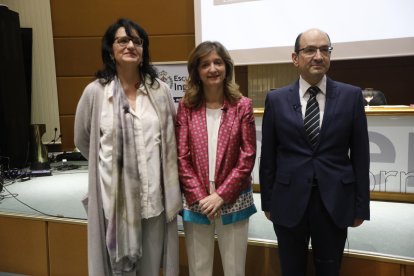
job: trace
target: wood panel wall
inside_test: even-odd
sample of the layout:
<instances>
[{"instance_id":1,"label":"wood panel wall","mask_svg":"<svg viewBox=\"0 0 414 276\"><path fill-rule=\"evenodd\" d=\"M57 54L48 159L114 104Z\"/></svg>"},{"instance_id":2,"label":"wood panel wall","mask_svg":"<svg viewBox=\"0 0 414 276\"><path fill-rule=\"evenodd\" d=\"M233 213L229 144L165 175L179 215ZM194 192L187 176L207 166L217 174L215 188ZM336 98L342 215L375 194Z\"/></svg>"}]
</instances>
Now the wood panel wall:
<instances>
[{"instance_id":1,"label":"wood panel wall","mask_svg":"<svg viewBox=\"0 0 414 276\"><path fill-rule=\"evenodd\" d=\"M332 78L336 80L353 84L363 88L372 88L384 92L388 104L393 105L405 105L414 104L414 94L412 82L414 71L414 56L410 56L408 57L402 57L382 58L358 60L354 60L332 61L328 75Z\"/></svg>"},{"instance_id":2,"label":"wood panel wall","mask_svg":"<svg viewBox=\"0 0 414 276\"><path fill-rule=\"evenodd\" d=\"M87 222L73 222L54 220L44 220L36 218L22 217L16 217L0 214L0 272L6 272L39 276L87 276ZM340 274L342 276L414 276L414 264L393 262L391 260L379 260L371 257L345 253ZM246 276L266 276L270 275L281 276L277 247L259 242L249 242L246 259ZM189 276L184 234L179 237L179 254L180 276ZM223 276L222 264L217 243L216 242L214 261L213 276ZM308 264L308 276L315 276L310 254Z\"/></svg>"},{"instance_id":3,"label":"wood panel wall","mask_svg":"<svg viewBox=\"0 0 414 276\"><path fill-rule=\"evenodd\" d=\"M55 220L43 220L38 218L5 216L0 214L0 272L20 273L25 275L76 276L87 275L87 225L85 221L79 222L71 222ZM340 276L414 276L414 265L407 263L400 263L385 259L379 260L372 257L345 253L342 264ZM250 242L247 249L246 264L246 276L265 276L272 275L281 276L277 247L270 245L259 242ZM189 276L184 234L180 235L179 248L180 276ZM213 276L224 276L217 242L214 257ZM309 256L308 269L308 275L314 276L311 256Z\"/></svg>"},{"instance_id":4,"label":"wood panel wall","mask_svg":"<svg viewBox=\"0 0 414 276\"><path fill-rule=\"evenodd\" d=\"M101 67L100 54L100 39L107 27L119 17L127 17L141 24L149 34L151 55L154 62L186 61L188 55L195 45L194 22L194 9L193 0L178 0L174 1L160 0L143 1L131 0L93 0L89 1L79 0L67 1L51 0L51 7L59 106L59 113L62 137L62 150L73 150L73 124L76 105L85 85L92 80L95 72ZM328 75L336 80L350 83L365 88L370 87L383 91L387 97L388 103L393 105L414 103L414 94L412 90L411 80L414 69L414 57L393 57L376 59L333 61ZM260 106L260 102L264 95L253 95L254 91L249 91L249 70L247 65L235 67L236 81L240 86L243 93L253 98L259 96L256 106ZM274 87L279 87L298 78L290 76L278 82L270 81Z\"/></svg>"},{"instance_id":5,"label":"wood panel wall","mask_svg":"<svg viewBox=\"0 0 414 276\"><path fill-rule=\"evenodd\" d=\"M47 229L45 222L38 220L33 220L0 216L0 272L11 272L26 275L49 276L48 261L48 252Z\"/></svg>"},{"instance_id":6,"label":"wood panel wall","mask_svg":"<svg viewBox=\"0 0 414 276\"><path fill-rule=\"evenodd\" d=\"M75 276L88 275L87 254L87 228L86 224L76 224L57 222L48 222L49 257L50 269L50 276Z\"/></svg>"},{"instance_id":7,"label":"wood panel wall","mask_svg":"<svg viewBox=\"0 0 414 276\"><path fill-rule=\"evenodd\" d=\"M153 62L184 61L194 46L194 11L193 0L178 0L174 1L160 0L143 1L129 0L95 0L91 1L77 0L69 1L51 0L52 25L54 41L59 107L59 114L62 138L62 150L73 150L73 130L74 116L78 100L84 88L93 78L94 74L102 65L100 55L101 38L108 26L122 16L133 20L140 24L149 34L150 44L150 53Z\"/></svg>"},{"instance_id":8,"label":"wood panel wall","mask_svg":"<svg viewBox=\"0 0 414 276\"><path fill-rule=\"evenodd\" d=\"M412 91L411 79L414 71L414 56L408 57L399 57L356 60L332 60L328 76L335 80L352 84L363 88L373 88L381 91L386 95L388 105L408 105L414 103L414 94ZM298 79L297 69L290 63L287 64L252 65L248 66L248 87L249 95L253 100L255 107L263 107L266 94L272 88L278 88L286 85Z\"/></svg>"}]
</instances>

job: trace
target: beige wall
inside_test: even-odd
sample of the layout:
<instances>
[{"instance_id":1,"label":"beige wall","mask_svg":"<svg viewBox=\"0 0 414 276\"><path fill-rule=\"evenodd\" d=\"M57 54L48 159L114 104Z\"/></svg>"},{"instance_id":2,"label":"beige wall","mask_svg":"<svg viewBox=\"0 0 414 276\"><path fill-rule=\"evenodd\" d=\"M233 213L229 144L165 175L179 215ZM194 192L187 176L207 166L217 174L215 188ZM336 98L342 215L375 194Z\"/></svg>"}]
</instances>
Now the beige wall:
<instances>
[{"instance_id":1,"label":"beige wall","mask_svg":"<svg viewBox=\"0 0 414 276\"><path fill-rule=\"evenodd\" d=\"M51 0L52 21L55 50L57 83L63 147L64 151L73 149L73 128L74 116L77 102L86 84L92 80L95 72L101 67L100 50L100 44L101 38L107 27L120 17L125 17L136 21L148 32L150 40L150 51L153 62L184 61L194 46L194 31L193 0L185 0L170 1L162 0L143 1L129 0L95 0L91 1L77 0L69 1Z\"/></svg>"},{"instance_id":2,"label":"beige wall","mask_svg":"<svg viewBox=\"0 0 414 276\"><path fill-rule=\"evenodd\" d=\"M73 150L73 122L77 102L86 84L92 80L95 72L101 67L100 54L100 39L107 27L119 17L127 17L141 24L149 34L151 43L150 48L153 62L185 61L189 53L194 48L194 11L193 0L178 0L174 1L160 0L145 1L127 0L92 0L88 1L80 0L67 1L50 0L51 21L46 13L49 9L46 0L29 1L25 0L0 0L0 3L8 3L19 6L23 15L27 13L29 18L51 22L51 24L42 23L45 32L52 27L53 41L43 36L41 41L49 41L47 46L42 46L49 54L48 58L34 59L33 80L34 89L33 116L36 123L46 122L49 137L54 127L58 127L62 135L62 150ZM334 79L354 84L363 88L370 87L381 90L385 93L389 104L407 104L414 103L414 95L411 91L411 73L414 69L414 57L387 58L363 60L333 61L329 74ZM236 81L240 84L242 92L253 99L255 107L262 107L266 93L271 88L281 87L295 80L298 76L292 64L236 66ZM42 60L48 60L48 65L44 64ZM54 61L55 67L49 65Z\"/></svg>"},{"instance_id":3,"label":"beige wall","mask_svg":"<svg viewBox=\"0 0 414 276\"><path fill-rule=\"evenodd\" d=\"M0 0L0 4L5 4L9 9L19 13L20 26L26 28L32 28L33 35L32 56L32 99L31 106L32 110L31 117L31 123L38 124L46 124L46 132L42 137L44 142L50 142L54 136L54 128L60 129L56 79L53 38L52 30L50 4L49 0L38 0L34 1L22 0Z\"/></svg>"}]
</instances>

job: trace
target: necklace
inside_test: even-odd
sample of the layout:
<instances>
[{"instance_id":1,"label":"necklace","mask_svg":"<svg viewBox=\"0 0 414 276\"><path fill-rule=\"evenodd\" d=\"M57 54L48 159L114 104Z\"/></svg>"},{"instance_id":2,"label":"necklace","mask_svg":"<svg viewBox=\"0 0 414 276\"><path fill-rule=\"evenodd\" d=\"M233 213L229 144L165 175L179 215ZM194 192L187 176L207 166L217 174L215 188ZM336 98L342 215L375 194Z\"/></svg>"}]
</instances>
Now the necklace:
<instances>
[{"instance_id":1,"label":"necklace","mask_svg":"<svg viewBox=\"0 0 414 276\"><path fill-rule=\"evenodd\" d=\"M206 107L210 109L219 109L223 107L223 104L221 103L214 102L210 103L206 102Z\"/></svg>"}]
</instances>

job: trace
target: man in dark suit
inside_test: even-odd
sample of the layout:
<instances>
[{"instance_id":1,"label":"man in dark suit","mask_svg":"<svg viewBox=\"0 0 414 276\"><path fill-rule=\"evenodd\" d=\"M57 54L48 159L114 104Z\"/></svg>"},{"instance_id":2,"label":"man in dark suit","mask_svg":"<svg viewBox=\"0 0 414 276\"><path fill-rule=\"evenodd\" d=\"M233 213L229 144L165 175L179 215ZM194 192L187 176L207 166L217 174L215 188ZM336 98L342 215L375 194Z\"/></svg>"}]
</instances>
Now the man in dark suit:
<instances>
[{"instance_id":1,"label":"man in dark suit","mask_svg":"<svg viewBox=\"0 0 414 276\"><path fill-rule=\"evenodd\" d=\"M361 88L334 81L325 76L329 68L332 48L329 36L320 30L312 29L299 35L296 40L294 52L292 56L293 63L298 69L300 76L299 80L288 86L269 92L266 98L262 129L262 143L260 167L260 181L262 209L273 224L277 236L282 275L305 275L309 241L311 240L316 275L338 275L346 238L348 226L356 227L369 218L369 144L366 119Z\"/></svg>"}]
</instances>

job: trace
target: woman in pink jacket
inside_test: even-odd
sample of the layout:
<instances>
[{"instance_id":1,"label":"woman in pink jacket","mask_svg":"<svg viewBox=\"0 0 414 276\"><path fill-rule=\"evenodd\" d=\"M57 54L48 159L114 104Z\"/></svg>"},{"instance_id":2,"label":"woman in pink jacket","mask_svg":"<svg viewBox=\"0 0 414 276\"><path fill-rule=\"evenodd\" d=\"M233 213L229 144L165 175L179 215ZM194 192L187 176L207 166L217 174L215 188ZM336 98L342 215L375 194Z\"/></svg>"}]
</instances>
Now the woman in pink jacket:
<instances>
[{"instance_id":1,"label":"woman in pink jacket","mask_svg":"<svg viewBox=\"0 0 414 276\"><path fill-rule=\"evenodd\" d=\"M212 275L214 254L214 234L217 233L220 251L225 275L244 275L247 245L249 217L256 212L252 197L251 176L256 154L256 131L252 105L252 101L241 94L238 87L233 81L233 62L224 46L218 42L206 41L197 46L190 55L188 63L189 76L185 95L179 104L176 124L178 151L179 174L181 187L184 197L184 208L182 212L190 274L198 276Z\"/></svg>"}]
</instances>

